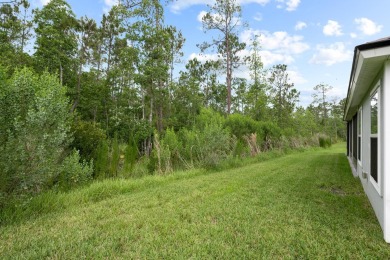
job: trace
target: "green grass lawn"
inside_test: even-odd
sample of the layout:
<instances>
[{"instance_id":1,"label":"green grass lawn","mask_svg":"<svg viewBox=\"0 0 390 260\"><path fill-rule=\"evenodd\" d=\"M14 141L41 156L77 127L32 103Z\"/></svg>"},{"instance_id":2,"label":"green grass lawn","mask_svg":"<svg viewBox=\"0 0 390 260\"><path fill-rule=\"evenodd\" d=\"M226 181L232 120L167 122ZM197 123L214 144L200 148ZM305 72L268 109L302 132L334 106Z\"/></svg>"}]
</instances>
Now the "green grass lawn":
<instances>
[{"instance_id":1,"label":"green grass lawn","mask_svg":"<svg viewBox=\"0 0 390 260\"><path fill-rule=\"evenodd\" d=\"M358 180L352 177L344 151L344 143L331 148L301 152L239 168L218 172L194 171L163 177L149 177L137 180L121 180L105 181L65 194L48 194L32 201L25 209L17 211L22 217L17 221L11 221L0 226L0 259L38 258L73 259L86 258L90 259L107 258L139 259L162 258L166 259L183 258L205 259L210 258L235 259L254 258L286 259L293 258L390 259L390 246L384 242L379 224Z\"/></svg>"}]
</instances>

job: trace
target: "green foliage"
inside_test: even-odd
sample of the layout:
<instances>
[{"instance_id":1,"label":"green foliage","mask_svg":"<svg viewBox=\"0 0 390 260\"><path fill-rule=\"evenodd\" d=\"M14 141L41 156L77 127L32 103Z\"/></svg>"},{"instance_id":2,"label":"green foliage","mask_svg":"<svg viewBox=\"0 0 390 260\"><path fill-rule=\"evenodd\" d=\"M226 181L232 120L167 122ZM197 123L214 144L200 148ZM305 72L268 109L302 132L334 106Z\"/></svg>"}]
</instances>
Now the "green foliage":
<instances>
[{"instance_id":1,"label":"green foliage","mask_svg":"<svg viewBox=\"0 0 390 260\"><path fill-rule=\"evenodd\" d=\"M58 171L64 150L71 139L69 123L70 116L68 112L68 100L65 94L65 88L61 86L56 78L46 73L38 77L27 68L16 72L8 84L1 85L1 94L0 129L1 134L0 153L0 170L7 178L6 193L12 193L39 192L46 186L48 181L55 177Z\"/></svg>"},{"instance_id":2,"label":"green foliage","mask_svg":"<svg viewBox=\"0 0 390 260\"><path fill-rule=\"evenodd\" d=\"M115 177L118 175L120 158L120 151L118 138L116 133L115 136L113 140L112 141L111 149L110 166L110 170L109 172L110 176Z\"/></svg>"},{"instance_id":3,"label":"green foliage","mask_svg":"<svg viewBox=\"0 0 390 260\"><path fill-rule=\"evenodd\" d=\"M204 129L198 133L198 142L196 147L195 147L197 158L201 165L207 168L213 168L217 166L221 161L225 159L230 155L232 146L236 144L232 144L232 140L228 131L223 128L221 124L212 123L207 125L206 125Z\"/></svg>"},{"instance_id":4,"label":"green foliage","mask_svg":"<svg viewBox=\"0 0 390 260\"><path fill-rule=\"evenodd\" d=\"M319 143L319 146L323 148L328 148L332 146L332 142L331 137L324 135L319 135L318 139Z\"/></svg>"},{"instance_id":5,"label":"green foliage","mask_svg":"<svg viewBox=\"0 0 390 260\"><path fill-rule=\"evenodd\" d=\"M243 136L258 132L259 130L259 122L254 120L251 118L247 116L239 114L232 114L227 117L227 118L224 123L224 127L230 130L230 132L238 138L242 138Z\"/></svg>"},{"instance_id":6,"label":"green foliage","mask_svg":"<svg viewBox=\"0 0 390 260\"><path fill-rule=\"evenodd\" d=\"M183 128L178 134L180 138L181 142L182 145L180 150L180 154L184 163L185 163L186 168L192 168L194 167L196 162L197 162L196 153L198 145L198 132L194 130L190 130Z\"/></svg>"},{"instance_id":7,"label":"green foliage","mask_svg":"<svg viewBox=\"0 0 390 260\"><path fill-rule=\"evenodd\" d=\"M267 79L271 87L270 92L270 100L273 107L274 119L275 117L278 126L283 129L287 127L291 124L292 118L293 113L298 102L300 93L294 87L294 83L290 83L287 70L287 65L283 64L279 64L272 67L270 71L270 77Z\"/></svg>"},{"instance_id":8,"label":"green foliage","mask_svg":"<svg viewBox=\"0 0 390 260\"><path fill-rule=\"evenodd\" d=\"M106 137L103 129L101 129L97 123L80 120L75 120L72 126L72 130L74 138L71 146L79 151L82 158L88 160L95 159L96 151L99 145Z\"/></svg>"},{"instance_id":9,"label":"green foliage","mask_svg":"<svg viewBox=\"0 0 390 260\"><path fill-rule=\"evenodd\" d=\"M239 140L236 142L236 146L234 147L233 154L234 157L238 157L242 158L246 157L250 153L248 145L241 140Z\"/></svg>"},{"instance_id":10,"label":"green foliage","mask_svg":"<svg viewBox=\"0 0 390 260\"><path fill-rule=\"evenodd\" d=\"M165 149L169 150L171 165L174 169L179 169L182 162L181 159L180 150L182 149L182 145L177 135L173 129L167 129L161 142L161 145L166 148Z\"/></svg>"},{"instance_id":11,"label":"green foliage","mask_svg":"<svg viewBox=\"0 0 390 260\"><path fill-rule=\"evenodd\" d=\"M81 158L79 153L77 150L73 150L73 151L63 162L61 166L59 175L57 176L55 181L57 185L60 190L70 190L70 189L87 183L92 179L93 171L93 163L88 163L85 161L80 162Z\"/></svg>"},{"instance_id":12,"label":"green foliage","mask_svg":"<svg viewBox=\"0 0 390 260\"><path fill-rule=\"evenodd\" d=\"M275 123L271 122L260 122L259 124L258 139L261 143L262 149L268 151L268 150L272 150L277 145L280 140L282 136L282 130Z\"/></svg>"},{"instance_id":13,"label":"green foliage","mask_svg":"<svg viewBox=\"0 0 390 260\"><path fill-rule=\"evenodd\" d=\"M217 113L214 109L208 108L202 108L199 115L196 118L196 127L197 129L201 129L205 128L208 124L216 124L220 125L223 124L224 120L225 120L223 116L218 112Z\"/></svg>"},{"instance_id":14,"label":"green foliage","mask_svg":"<svg viewBox=\"0 0 390 260\"><path fill-rule=\"evenodd\" d=\"M36 38L35 46L36 52L34 53L36 64L36 69L41 72L47 69L52 73L58 73L61 83L67 84L70 88L74 83L75 78L74 67L74 60L77 49L77 43L75 26L77 22L75 16L69 4L64 0L52 0L40 10L36 10L34 18Z\"/></svg>"},{"instance_id":15,"label":"green foliage","mask_svg":"<svg viewBox=\"0 0 390 260\"><path fill-rule=\"evenodd\" d=\"M124 171L128 174L130 174L136 164L138 156L138 150L136 141L131 136L125 150Z\"/></svg>"},{"instance_id":16,"label":"green foliage","mask_svg":"<svg viewBox=\"0 0 390 260\"><path fill-rule=\"evenodd\" d=\"M95 157L96 159L94 165L95 166L94 173L94 177L98 179L102 179L108 177L109 171L110 162L109 157L109 146L107 140L102 140L99 144L95 152Z\"/></svg>"}]
</instances>

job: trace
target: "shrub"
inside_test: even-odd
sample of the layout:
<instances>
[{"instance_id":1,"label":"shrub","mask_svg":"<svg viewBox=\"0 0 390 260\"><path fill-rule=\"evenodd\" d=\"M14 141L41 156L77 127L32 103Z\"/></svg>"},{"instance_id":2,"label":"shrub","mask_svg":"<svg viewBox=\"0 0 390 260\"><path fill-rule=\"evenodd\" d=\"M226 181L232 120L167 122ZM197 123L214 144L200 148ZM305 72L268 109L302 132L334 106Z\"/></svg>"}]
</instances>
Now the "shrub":
<instances>
[{"instance_id":1,"label":"shrub","mask_svg":"<svg viewBox=\"0 0 390 260\"><path fill-rule=\"evenodd\" d=\"M221 124L213 123L206 126L202 132L198 132L198 144L196 148L197 156L198 161L206 168L213 168L217 166L222 160L227 158L233 149L231 147L231 139L229 133L226 129L223 129Z\"/></svg>"},{"instance_id":2,"label":"shrub","mask_svg":"<svg viewBox=\"0 0 390 260\"><path fill-rule=\"evenodd\" d=\"M259 128L259 122L256 121L249 117L239 114L233 114L228 116L228 117L224 123L224 127L228 129L234 135L238 138L240 139L243 137L257 132Z\"/></svg>"},{"instance_id":3,"label":"shrub","mask_svg":"<svg viewBox=\"0 0 390 260\"><path fill-rule=\"evenodd\" d=\"M221 125L223 124L225 119L224 118L221 114L210 108L202 108L199 115L196 118L196 126L194 126L198 129L204 129L207 125L212 124L217 124Z\"/></svg>"},{"instance_id":4,"label":"shrub","mask_svg":"<svg viewBox=\"0 0 390 260\"><path fill-rule=\"evenodd\" d=\"M198 145L198 136L196 131L194 130L189 130L185 128L183 128L177 133L178 137L181 142L179 153L184 164L186 164L186 167L192 168L195 166L196 160L196 154L195 150Z\"/></svg>"},{"instance_id":5,"label":"shrub","mask_svg":"<svg viewBox=\"0 0 390 260\"><path fill-rule=\"evenodd\" d=\"M124 170L128 173L132 171L137 161L138 155L138 150L136 142L131 136L125 150Z\"/></svg>"},{"instance_id":6,"label":"shrub","mask_svg":"<svg viewBox=\"0 0 390 260\"><path fill-rule=\"evenodd\" d=\"M66 157L61 166L59 174L56 182L60 190L68 190L75 187L85 184L92 179L93 169L92 162L88 163L85 161L80 162L80 155L77 150L73 150L73 152L67 157Z\"/></svg>"},{"instance_id":7,"label":"shrub","mask_svg":"<svg viewBox=\"0 0 390 260\"><path fill-rule=\"evenodd\" d=\"M0 82L0 172L7 177L3 186L3 192L10 193L37 193L44 189L57 174L63 159L63 153L71 139L70 128L69 102L66 96L66 88L59 83L57 77L45 73L39 77L27 68L16 72L9 83Z\"/></svg>"},{"instance_id":8,"label":"shrub","mask_svg":"<svg viewBox=\"0 0 390 260\"><path fill-rule=\"evenodd\" d=\"M241 140L237 140L235 147L233 151L233 156L236 157L247 157L250 152L250 148Z\"/></svg>"},{"instance_id":9,"label":"shrub","mask_svg":"<svg viewBox=\"0 0 390 260\"><path fill-rule=\"evenodd\" d=\"M274 147L278 146L282 136L282 130L275 123L271 122L259 122L259 127L256 133L257 133L257 139L261 146L264 151L272 150Z\"/></svg>"},{"instance_id":10,"label":"shrub","mask_svg":"<svg viewBox=\"0 0 390 260\"><path fill-rule=\"evenodd\" d=\"M174 131L173 129L167 129L163 138L161 142L161 144L164 148L165 149L169 150L170 156L171 166L175 169L177 169L181 167L182 163L180 152L182 144L181 143L177 135Z\"/></svg>"},{"instance_id":11,"label":"shrub","mask_svg":"<svg viewBox=\"0 0 390 260\"><path fill-rule=\"evenodd\" d=\"M319 142L319 146L323 148L327 148L331 147L332 143L332 141L330 137L325 135L320 135L318 138Z\"/></svg>"},{"instance_id":12,"label":"shrub","mask_svg":"<svg viewBox=\"0 0 390 260\"><path fill-rule=\"evenodd\" d=\"M103 139L107 139L103 129L101 129L97 123L80 120L76 120L72 126L72 130L74 134L74 138L72 143L72 147L80 151L80 155L83 159L90 160L94 159L96 160L95 156L96 152L95 151L99 146Z\"/></svg>"},{"instance_id":13,"label":"shrub","mask_svg":"<svg viewBox=\"0 0 390 260\"><path fill-rule=\"evenodd\" d=\"M111 150L110 165L110 169L109 173L111 177L115 177L118 175L120 158L120 150L119 146L118 137L116 133L112 141Z\"/></svg>"},{"instance_id":14,"label":"shrub","mask_svg":"<svg viewBox=\"0 0 390 260\"><path fill-rule=\"evenodd\" d=\"M103 179L107 177L108 177L110 163L109 165L109 146L106 140L101 140L100 145L99 143L98 147L95 152L95 160L94 177L98 179Z\"/></svg>"}]
</instances>

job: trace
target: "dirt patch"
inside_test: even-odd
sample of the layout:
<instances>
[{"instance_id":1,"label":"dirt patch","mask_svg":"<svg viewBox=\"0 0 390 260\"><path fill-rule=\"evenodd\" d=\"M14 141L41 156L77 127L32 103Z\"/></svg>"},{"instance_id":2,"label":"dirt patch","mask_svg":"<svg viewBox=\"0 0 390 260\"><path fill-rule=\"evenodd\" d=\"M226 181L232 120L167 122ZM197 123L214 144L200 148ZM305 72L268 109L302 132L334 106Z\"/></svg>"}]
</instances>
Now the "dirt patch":
<instances>
[{"instance_id":1,"label":"dirt patch","mask_svg":"<svg viewBox=\"0 0 390 260\"><path fill-rule=\"evenodd\" d=\"M336 187L331 187L330 189L330 193L331 192L336 195L343 196L347 195L345 194L347 193L340 188Z\"/></svg>"},{"instance_id":2,"label":"dirt patch","mask_svg":"<svg viewBox=\"0 0 390 260\"><path fill-rule=\"evenodd\" d=\"M327 191L333 194L340 196L346 196L347 194L340 186L336 186L328 187L324 185L320 185L319 188L322 190Z\"/></svg>"}]
</instances>

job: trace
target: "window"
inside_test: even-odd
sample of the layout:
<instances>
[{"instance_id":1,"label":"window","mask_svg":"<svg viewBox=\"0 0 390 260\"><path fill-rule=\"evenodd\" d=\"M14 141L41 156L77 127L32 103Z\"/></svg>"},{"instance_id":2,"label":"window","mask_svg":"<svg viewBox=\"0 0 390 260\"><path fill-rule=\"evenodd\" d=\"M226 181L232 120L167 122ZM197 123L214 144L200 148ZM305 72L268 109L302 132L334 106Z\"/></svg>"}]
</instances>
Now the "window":
<instances>
[{"instance_id":1,"label":"window","mask_svg":"<svg viewBox=\"0 0 390 260\"><path fill-rule=\"evenodd\" d=\"M358 144L357 134L358 118L357 113L356 113L352 120L352 152L353 162L356 169L357 163L357 152Z\"/></svg>"},{"instance_id":2,"label":"window","mask_svg":"<svg viewBox=\"0 0 390 260\"><path fill-rule=\"evenodd\" d=\"M379 97L378 90L376 90L371 97L371 124L370 145L370 154L371 152L370 159L370 174L373 180L377 183L379 183L378 176L378 119Z\"/></svg>"}]
</instances>

